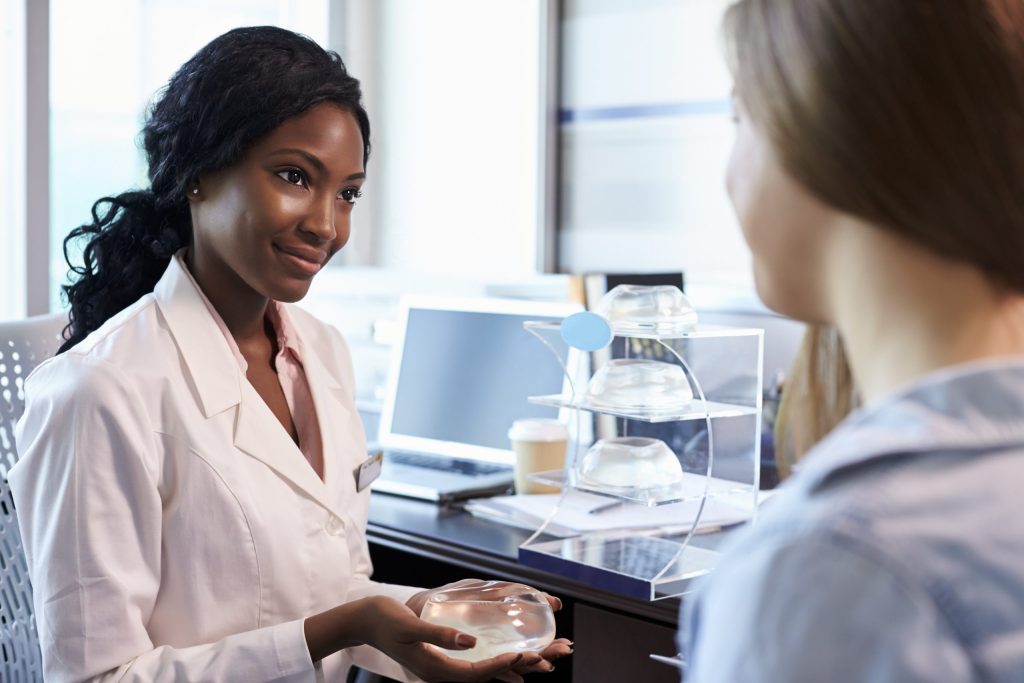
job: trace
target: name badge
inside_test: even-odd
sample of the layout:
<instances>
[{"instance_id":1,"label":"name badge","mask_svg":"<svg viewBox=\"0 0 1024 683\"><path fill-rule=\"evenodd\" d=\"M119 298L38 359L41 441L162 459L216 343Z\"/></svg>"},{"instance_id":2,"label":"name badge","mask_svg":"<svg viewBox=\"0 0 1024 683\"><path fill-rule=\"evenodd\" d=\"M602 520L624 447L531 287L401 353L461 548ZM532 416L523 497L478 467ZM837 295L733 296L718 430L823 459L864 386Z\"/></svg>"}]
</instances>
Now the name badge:
<instances>
[{"instance_id":1,"label":"name badge","mask_svg":"<svg viewBox=\"0 0 1024 683\"><path fill-rule=\"evenodd\" d=\"M355 473L357 487L357 491L362 491L380 476L382 467L383 455L383 451L379 451L371 456L357 467Z\"/></svg>"}]
</instances>

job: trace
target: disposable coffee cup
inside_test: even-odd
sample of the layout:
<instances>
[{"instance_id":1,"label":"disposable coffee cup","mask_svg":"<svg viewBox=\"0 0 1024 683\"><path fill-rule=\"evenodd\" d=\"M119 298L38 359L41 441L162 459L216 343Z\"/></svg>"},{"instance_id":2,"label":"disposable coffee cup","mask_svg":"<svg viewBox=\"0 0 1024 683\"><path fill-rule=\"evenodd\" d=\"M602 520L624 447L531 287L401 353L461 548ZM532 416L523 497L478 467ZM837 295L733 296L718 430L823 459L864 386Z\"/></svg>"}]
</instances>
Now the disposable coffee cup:
<instances>
[{"instance_id":1,"label":"disposable coffee cup","mask_svg":"<svg viewBox=\"0 0 1024 683\"><path fill-rule=\"evenodd\" d=\"M515 456L515 464L514 471L516 493L554 493L560 490L556 487L541 484L529 480L528 476L534 473L564 469L567 444L569 435L567 427L556 419L521 419L514 422L508 433Z\"/></svg>"}]
</instances>

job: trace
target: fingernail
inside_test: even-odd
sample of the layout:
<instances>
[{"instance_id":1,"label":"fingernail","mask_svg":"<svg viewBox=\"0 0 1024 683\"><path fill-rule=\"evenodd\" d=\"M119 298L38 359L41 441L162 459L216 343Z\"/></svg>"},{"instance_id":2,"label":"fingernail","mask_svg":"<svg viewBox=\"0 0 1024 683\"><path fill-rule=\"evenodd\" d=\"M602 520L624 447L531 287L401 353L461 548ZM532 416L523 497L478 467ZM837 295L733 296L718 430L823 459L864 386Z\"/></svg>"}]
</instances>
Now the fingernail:
<instances>
[{"instance_id":1,"label":"fingernail","mask_svg":"<svg viewBox=\"0 0 1024 683\"><path fill-rule=\"evenodd\" d=\"M554 671L555 667L554 665L549 662L546 662L547 665L545 670L548 672Z\"/></svg>"},{"instance_id":2,"label":"fingernail","mask_svg":"<svg viewBox=\"0 0 1024 683\"><path fill-rule=\"evenodd\" d=\"M469 635L465 634L459 634L456 638L456 644L461 647L470 648L475 645L475 638Z\"/></svg>"}]
</instances>

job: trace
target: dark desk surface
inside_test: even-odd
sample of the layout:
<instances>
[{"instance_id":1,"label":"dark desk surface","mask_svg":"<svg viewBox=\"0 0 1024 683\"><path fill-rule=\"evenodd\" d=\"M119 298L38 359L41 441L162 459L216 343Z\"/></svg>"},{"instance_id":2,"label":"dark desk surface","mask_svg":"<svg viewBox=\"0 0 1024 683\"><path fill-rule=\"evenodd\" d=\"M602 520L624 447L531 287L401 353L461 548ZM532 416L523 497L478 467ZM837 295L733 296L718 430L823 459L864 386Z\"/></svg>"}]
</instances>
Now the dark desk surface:
<instances>
[{"instance_id":1,"label":"dark desk surface","mask_svg":"<svg viewBox=\"0 0 1024 683\"><path fill-rule=\"evenodd\" d=\"M496 577L523 582L553 593L675 627L679 608L679 599L669 599L652 602L640 601L616 595L557 575L523 566L517 562L518 546L530 536L530 532L477 518L457 508L442 508L433 503L374 493L371 499L368 533L370 543L467 569L467 576L482 578ZM713 545L714 539L706 539Z\"/></svg>"}]
</instances>

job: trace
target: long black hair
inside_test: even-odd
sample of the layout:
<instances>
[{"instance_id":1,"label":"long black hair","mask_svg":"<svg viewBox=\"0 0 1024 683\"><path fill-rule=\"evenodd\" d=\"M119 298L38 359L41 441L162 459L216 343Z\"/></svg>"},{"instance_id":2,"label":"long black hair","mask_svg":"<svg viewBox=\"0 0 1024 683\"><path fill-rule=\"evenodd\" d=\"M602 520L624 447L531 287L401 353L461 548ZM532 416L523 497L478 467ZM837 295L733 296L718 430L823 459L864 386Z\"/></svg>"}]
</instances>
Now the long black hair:
<instances>
[{"instance_id":1,"label":"long black hair","mask_svg":"<svg viewBox=\"0 0 1024 683\"><path fill-rule=\"evenodd\" d=\"M202 174L225 168L239 161L250 145L286 120L328 100L354 114L363 136L365 163L369 155L369 121L361 100L360 82L348 74L339 56L303 36L278 27L236 28L211 41L179 69L149 109L142 134L151 188L99 199L92 207L92 221L73 230L64 241L64 253L73 283L62 287L70 305L70 318L59 353L68 350L118 312L153 290L175 252L192 242L191 216L186 194ZM85 238L81 265L72 264L68 246Z\"/></svg>"}]
</instances>

